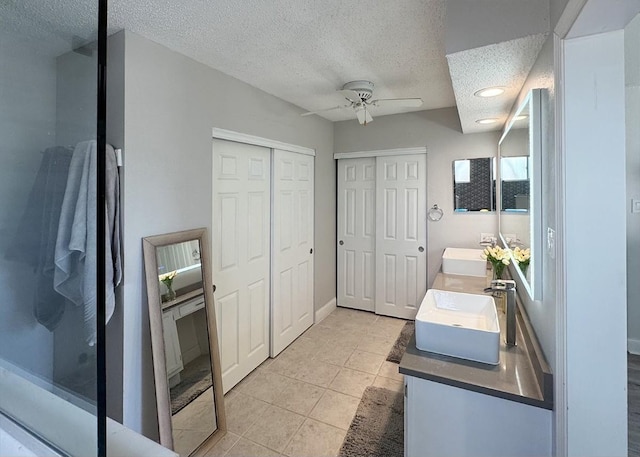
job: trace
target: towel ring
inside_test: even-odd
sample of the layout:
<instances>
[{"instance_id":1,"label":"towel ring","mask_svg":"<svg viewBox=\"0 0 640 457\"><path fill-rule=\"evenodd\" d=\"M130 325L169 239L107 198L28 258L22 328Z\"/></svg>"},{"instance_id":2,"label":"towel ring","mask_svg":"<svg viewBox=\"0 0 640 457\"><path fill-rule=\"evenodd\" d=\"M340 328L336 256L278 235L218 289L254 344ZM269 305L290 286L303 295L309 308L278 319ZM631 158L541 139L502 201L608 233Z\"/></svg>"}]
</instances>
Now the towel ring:
<instances>
[{"instance_id":1,"label":"towel ring","mask_svg":"<svg viewBox=\"0 0 640 457\"><path fill-rule=\"evenodd\" d=\"M428 218L432 221L440 221L443 216L443 210L439 208L437 204L434 204L428 211Z\"/></svg>"}]
</instances>

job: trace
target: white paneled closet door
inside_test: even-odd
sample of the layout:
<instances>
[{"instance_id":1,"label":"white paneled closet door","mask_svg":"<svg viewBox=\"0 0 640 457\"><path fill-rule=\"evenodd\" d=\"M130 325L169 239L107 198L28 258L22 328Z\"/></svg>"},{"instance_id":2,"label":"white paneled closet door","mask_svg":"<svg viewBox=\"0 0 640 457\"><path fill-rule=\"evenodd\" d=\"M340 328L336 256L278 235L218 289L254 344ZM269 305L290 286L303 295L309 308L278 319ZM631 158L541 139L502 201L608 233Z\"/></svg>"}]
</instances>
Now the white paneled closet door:
<instances>
[{"instance_id":1,"label":"white paneled closet door","mask_svg":"<svg viewBox=\"0 0 640 457\"><path fill-rule=\"evenodd\" d=\"M426 154L376 157L376 224L377 228L376 245L376 302L375 309L377 314L406 318L415 318L420 303L426 292Z\"/></svg>"},{"instance_id":2,"label":"white paneled closet door","mask_svg":"<svg viewBox=\"0 0 640 457\"><path fill-rule=\"evenodd\" d=\"M214 140L213 151L213 282L216 286L215 300L224 393L229 390L265 360L269 355L270 246L270 149L231 141Z\"/></svg>"},{"instance_id":3,"label":"white paneled closet door","mask_svg":"<svg viewBox=\"0 0 640 457\"><path fill-rule=\"evenodd\" d=\"M375 257L376 215L376 161L375 157L347 159L338 160L338 245L337 249L338 289L337 305L339 306L375 312L375 276L376 272Z\"/></svg>"},{"instance_id":4,"label":"white paneled closet door","mask_svg":"<svg viewBox=\"0 0 640 457\"><path fill-rule=\"evenodd\" d=\"M313 292L313 252L314 160L312 156L274 149L273 154L273 196L272 217L273 225L272 274L271 355L273 358L313 324L314 315Z\"/></svg>"}]
</instances>

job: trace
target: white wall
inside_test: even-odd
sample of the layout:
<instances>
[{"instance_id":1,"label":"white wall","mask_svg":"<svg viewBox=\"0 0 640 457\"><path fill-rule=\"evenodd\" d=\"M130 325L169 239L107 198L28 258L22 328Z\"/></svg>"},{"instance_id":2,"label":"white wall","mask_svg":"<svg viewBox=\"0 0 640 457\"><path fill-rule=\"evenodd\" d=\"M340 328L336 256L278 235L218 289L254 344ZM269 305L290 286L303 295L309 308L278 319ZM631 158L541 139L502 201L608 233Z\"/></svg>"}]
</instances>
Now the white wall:
<instances>
[{"instance_id":1,"label":"white wall","mask_svg":"<svg viewBox=\"0 0 640 457\"><path fill-rule=\"evenodd\" d=\"M427 207L437 204L444 212L444 217L438 222L429 221L427 227L428 240L427 252L428 286L430 286L441 267L441 257L445 247L479 248L480 234L486 232L497 234L497 216L495 212L479 213L454 213L452 162L458 159L485 157L496 157L499 132L462 135L457 110L453 108L442 109L377 117L371 125L361 126L354 120L335 123L334 142L336 152L352 152L372 150L414 147L427 147Z\"/></svg>"},{"instance_id":2,"label":"white wall","mask_svg":"<svg viewBox=\"0 0 640 457\"><path fill-rule=\"evenodd\" d=\"M564 244L566 304L566 400L567 450L569 455L592 456L627 456L626 261L625 117L624 58L624 34L620 31L567 40L564 45L564 212L565 231L561 235Z\"/></svg>"},{"instance_id":3,"label":"white wall","mask_svg":"<svg viewBox=\"0 0 640 457\"><path fill-rule=\"evenodd\" d=\"M626 96L626 166L627 206L627 324L629 344L628 349L636 354L640 354L640 280L640 217L640 213L631 213L631 199L640 199L640 130L638 126L640 119L640 14L625 27L625 74Z\"/></svg>"},{"instance_id":4,"label":"white wall","mask_svg":"<svg viewBox=\"0 0 640 457\"><path fill-rule=\"evenodd\" d=\"M125 246L124 313L124 424L150 437L157 436L156 413L147 305L144 282L141 239L146 236L199 227L212 228L212 127L228 129L316 149L315 168L315 289L314 298L316 310L335 296L335 167L333 159L333 125L317 116L300 118L301 109L133 33L125 32L124 79L124 242ZM112 53L109 58L116 59L123 57Z\"/></svg>"},{"instance_id":5,"label":"white wall","mask_svg":"<svg viewBox=\"0 0 640 457\"><path fill-rule=\"evenodd\" d=\"M7 34L0 31L0 60L2 67L0 78L0 132L3 165L0 171L0 287L3 292L3 300L0 306L0 357L7 359L25 369L50 379L53 371L53 338L51 333L36 322L33 313L33 269L20 261L9 261L5 259L5 251L15 240L17 227L24 210L42 158L41 151L55 145L56 75L55 59L43 49L36 40L30 40L10 30Z\"/></svg>"}]
</instances>

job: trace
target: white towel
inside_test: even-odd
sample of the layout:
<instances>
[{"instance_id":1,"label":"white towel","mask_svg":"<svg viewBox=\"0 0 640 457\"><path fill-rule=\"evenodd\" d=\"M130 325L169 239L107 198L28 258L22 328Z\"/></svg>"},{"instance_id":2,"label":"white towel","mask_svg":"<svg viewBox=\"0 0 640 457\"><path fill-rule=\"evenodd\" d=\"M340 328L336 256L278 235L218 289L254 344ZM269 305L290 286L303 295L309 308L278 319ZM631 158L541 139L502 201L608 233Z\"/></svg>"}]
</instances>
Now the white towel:
<instances>
[{"instance_id":1,"label":"white towel","mask_svg":"<svg viewBox=\"0 0 640 457\"><path fill-rule=\"evenodd\" d=\"M85 337L88 344L94 345L96 340L97 260L97 141L86 141L78 144L75 149L71 160L66 188L60 216L55 252L54 289L76 304L84 308ZM119 188L117 167L114 149L107 145L106 156L106 212L107 222L105 227L106 277L106 321L110 319L115 306L115 288L121 281L119 218L118 199Z\"/></svg>"}]
</instances>

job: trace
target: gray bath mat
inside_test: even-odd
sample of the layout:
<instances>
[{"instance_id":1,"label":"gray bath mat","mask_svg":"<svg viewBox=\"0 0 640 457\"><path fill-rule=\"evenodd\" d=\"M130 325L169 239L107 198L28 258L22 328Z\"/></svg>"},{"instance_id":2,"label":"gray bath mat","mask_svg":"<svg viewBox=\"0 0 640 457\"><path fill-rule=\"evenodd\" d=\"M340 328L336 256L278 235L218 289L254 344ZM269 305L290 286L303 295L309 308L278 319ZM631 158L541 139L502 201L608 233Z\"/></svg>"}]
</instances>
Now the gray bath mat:
<instances>
[{"instance_id":1,"label":"gray bath mat","mask_svg":"<svg viewBox=\"0 0 640 457\"><path fill-rule=\"evenodd\" d=\"M353 420L347 433L338 457L404 457L404 399L402 393L371 386L366 388Z\"/></svg>"},{"instance_id":2,"label":"gray bath mat","mask_svg":"<svg viewBox=\"0 0 640 457\"><path fill-rule=\"evenodd\" d=\"M171 414L174 415L205 391L212 386L211 369L210 358L208 354L199 357L185 366L184 370L181 373L181 382L170 389L171 407Z\"/></svg>"},{"instance_id":3,"label":"gray bath mat","mask_svg":"<svg viewBox=\"0 0 640 457\"><path fill-rule=\"evenodd\" d=\"M404 326L401 332L389 353L386 359L388 361L399 364L406 350L409 341L415 329L415 321L408 321Z\"/></svg>"}]
</instances>

